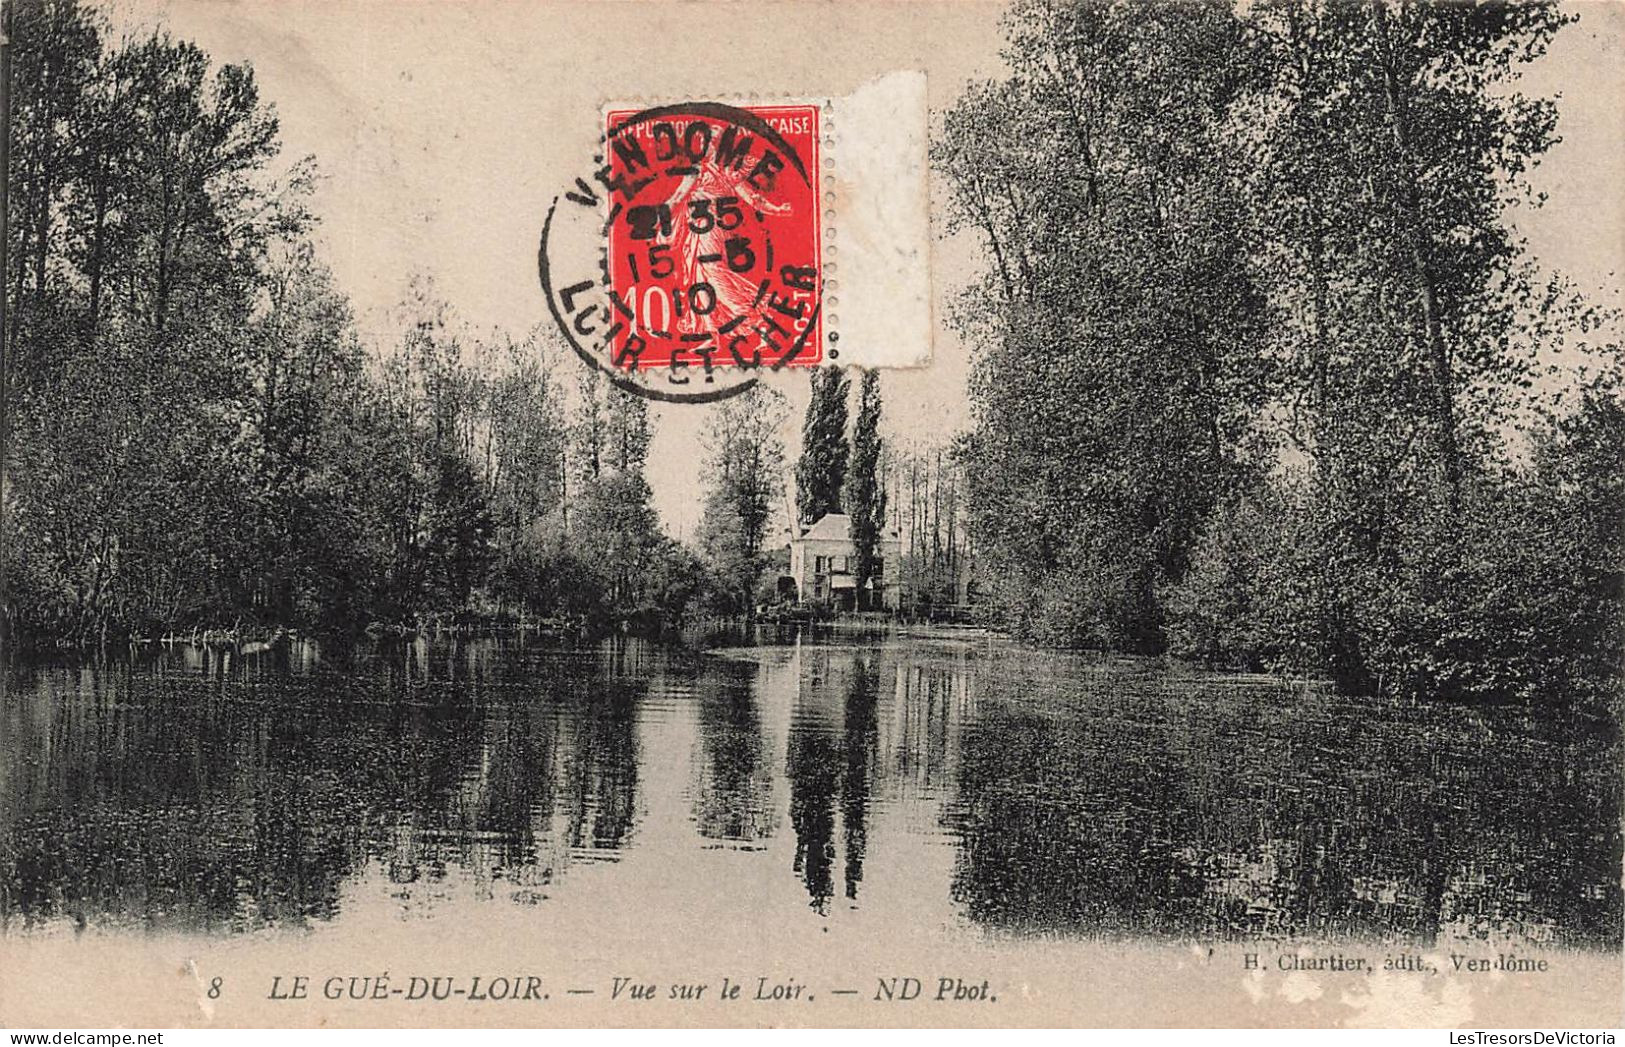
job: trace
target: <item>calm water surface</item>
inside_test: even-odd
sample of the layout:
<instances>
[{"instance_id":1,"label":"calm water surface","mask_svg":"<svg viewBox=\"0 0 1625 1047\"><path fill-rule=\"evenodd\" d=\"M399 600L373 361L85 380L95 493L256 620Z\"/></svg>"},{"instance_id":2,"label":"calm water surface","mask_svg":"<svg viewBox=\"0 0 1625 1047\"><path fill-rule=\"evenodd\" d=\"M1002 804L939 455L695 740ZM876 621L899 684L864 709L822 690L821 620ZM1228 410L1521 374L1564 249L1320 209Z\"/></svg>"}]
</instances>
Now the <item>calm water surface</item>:
<instances>
[{"instance_id":1,"label":"calm water surface","mask_svg":"<svg viewBox=\"0 0 1625 1047\"><path fill-rule=\"evenodd\" d=\"M376 917L501 928L518 910L595 905L686 907L749 927L848 923L936 938L1369 939L1425 944L1464 941L1617 948L1621 915L1621 795L1617 741L1603 723L1514 709L1471 709L1340 698L1315 687L1132 662L1040 653L984 637L790 635L757 645L702 649L623 640L578 647L539 637L381 643L343 654L302 645L253 657L188 647L97 666L13 665L0 720L0 917L9 936L148 930L226 936L334 926Z\"/></svg>"}]
</instances>

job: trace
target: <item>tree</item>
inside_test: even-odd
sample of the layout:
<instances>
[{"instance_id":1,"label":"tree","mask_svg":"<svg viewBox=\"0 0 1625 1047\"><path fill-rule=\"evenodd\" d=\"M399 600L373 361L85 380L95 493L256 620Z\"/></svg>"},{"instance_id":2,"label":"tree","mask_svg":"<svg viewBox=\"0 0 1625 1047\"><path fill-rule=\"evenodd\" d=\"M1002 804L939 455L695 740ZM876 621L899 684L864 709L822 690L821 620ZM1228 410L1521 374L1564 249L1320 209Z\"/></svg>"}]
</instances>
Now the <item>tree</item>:
<instances>
[{"instance_id":1,"label":"tree","mask_svg":"<svg viewBox=\"0 0 1625 1047\"><path fill-rule=\"evenodd\" d=\"M578 380L579 404L573 442L578 471L569 531L570 541L598 574L609 613L626 613L651 603L648 580L661 536L649 486L643 473L652 436L645 399L618 389L591 371Z\"/></svg>"},{"instance_id":2,"label":"tree","mask_svg":"<svg viewBox=\"0 0 1625 1047\"><path fill-rule=\"evenodd\" d=\"M1453 498L1460 488L1469 451L1484 449L1507 420L1508 397L1518 395L1529 377L1534 346L1515 329L1535 295L1531 270L1503 214L1527 193L1521 177L1554 139L1556 112L1550 101L1528 99L1511 90L1519 65L1538 56L1566 19L1553 4L1457 5L1402 3L1319 4L1285 0L1256 6L1247 26L1261 76L1239 118L1247 122L1233 134L1257 177L1244 188L1253 203L1252 248L1279 317L1276 345L1287 370L1291 437L1330 481L1351 481L1352 460L1367 459L1387 474L1399 469ZM1393 487L1396 478L1378 474L1373 487Z\"/></svg>"},{"instance_id":3,"label":"tree","mask_svg":"<svg viewBox=\"0 0 1625 1047\"><path fill-rule=\"evenodd\" d=\"M366 423L361 416L367 388L364 351L355 336L349 307L308 243L297 243L278 253L267 267L267 308L250 328L244 360L247 372L247 454L254 467L247 486L264 494L250 502L256 513L244 523L252 527L256 556L242 567L242 585L258 613L280 622L321 618L336 600L348 606L367 574L360 551L377 522L350 512L355 492L350 483L349 434Z\"/></svg>"},{"instance_id":4,"label":"tree","mask_svg":"<svg viewBox=\"0 0 1625 1047\"><path fill-rule=\"evenodd\" d=\"M732 613L749 612L756 583L766 565L764 550L766 528L781 490L784 450L780 429L789 413L783 395L760 384L713 407L706 429L706 465L710 480L701 527L701 544L716 579L719 609Z\"/></svg>"},{"instance_id":5,"label":"tree","mask_svg":"<svg viewBox=\"0 0 1625 1047\"><path fill-rule=\"evenodd\" d=\"M534 331L521 340L502 338L500 347L490 344L484 360L488 421L484 429L482 462L496 527L494 563L490 583L501 612L509 605L550 613L547 601L540 599L537 576L550 542L562 532L566 498L566 465L568 438L564 389L556 382L548 354L551 344Z\"/></svg>"},{"instance_id":6,"label":"tree","mask_svg":"<svg viewBox=\"0 0 1625 1047\"><path fill-rule=\"evenodd\" d=\"M1536 580L1553 567L1529 550L1555 546L1555 524L1534 510L1551 469L1528 471L1509 433L1540 414L1532 388L1544 353L1589 341L1601 325L1591 309L1529 259L1505 212L1514 204L1540 205L1523 177L1556 137L1555 107L1516 93L1517 74L1571 17L1552 4L1431 4L1405 0L1208 2L1136 8L1099 1L1023 0L1008 17L1010 78L973 86L947 115L932 156L951 187L950 223L981 234L989 273L951 320L978 348L972 371L973 429L962 442L972 531L1002 616L1020 632L1056 642L1199 654L1219 661L1324 673L1350 688L1472 698L1538 695L1555 672L1540 650L1600 640L1551 611ZM1605 570L1572 599L1610 621ZM1566 417L1584 418L1606 433L1607 411L1592 402Z\"/></svg>"},{"instance_id":7,"label":"tree","mask_svg":"<svg viewBox=\"0 0 1625 1047\"><path fill-rule=\"evenodd\" d=\"M241 478L257 472L251 371L244 365L267 284L269 244L298 237L306 222L296 183L277 187L268 172L278 153L275 114L260 101L252 70L235 64L213 69L197 47L157 34L106 51L96 21L71 1L24 5L15 20L14 127L10 268L5 277L11 326L8 468L9 535L25 545L33 587L25 614L36 627L89 639L117 628L153 629L180 618L254 613L265 595L255 576L265 489Z\"/></svg>"},{"instance_id":8,"label":"tree","mask_svg":"<svg viewBox=\"0 0 1625 1047\"><path fill-rule=\"evenodd\" d=\"M1270 304L1265 353L1276 365L1272 425L1302 464L1289 492L1262 492L1262 502L1285 505L1297 519L1284 522L1305 559L1252 595L1257 607L1293 607L1294 637L1273 642L1309 671L1327 672L1356 690L1382 685L1420 692L1478 693L1500 653L1467 636L1469 621L1483 617L1489 577L1508 583L1532 566L1497 538L1465 542L1478 517L1521 519L1521 478L1505 469L1505 435L1525 410L1537 355L1561 338L1563 308L1535 287L1536 273L1504 215L1508 206L1533 200L1521 177L1554 139L1556 111L1548 101L1527 99L1512 89L1520 65L1538 56L1567 18L1552 5L1321 4L1285 0L1253 7L1245 27L1257 75L1226 134L1243 156L1234 169L1253 173L1237 188L1250 203L1246 235L1253 271ZM1459 667L1484 677L1476 685L1459 677ZM1290 583L1305 599L1273 591Z\"/></svg>"},{"instance_id":9,"label":"tree","mask_svg":"<svg viewBox=\"0 0 1625 1047\"><path fill-rule=\"evenodd\" d=\"M430 500L424 554L426 565L426 596L437 606L461 609L467 605L475 587L483 583L491 560L494 525L479 480L467 458L453 451L445 451L437 458L433 494Z\"/></svg>"},{"instance_id":10,"label":"tree","mask_svg":"<svg viewBox=\"0 0 1625 1047\"><path fill-rule=\"evenodd\" d=\"M611 594L623 607L648 608L659 602L651 590L654 563L663 546L658 517L652 505L652 490L644 475L653 432L648 417L648 400L631 393L606 385L608 407L607 446L609 465L613 472L613 482L604 483L600 498L614 507L614 527L599 528L601 534L614 536L617 548L602 561L614 569Z\"/></svg>"},{"instance_id":11,"label":"tree","mask_svg":"<svg viewBox=\"0 0 1625 1047\"><path fill-rule=\"evenodd\" d=\"M929 614L934 607L956 603L964 594L962 587L968 580L971 554L967 529L966 483L960 449L929 445L885 449L892 493L888 500L895 505L902 550L899 572L903 603L913 612Z\"/></svg>"},{"instance_id":12,"label":"tree","mask_svg":"<svg viewBox=\"0 0 1625 1047\"><path fill-rule=\"evenodd\" d=\"M800 524L805 528L827 514L842 512L842 492L848 460L847 425L850 381L839 368L832 366L813 370L810 375L811 395L804 423L802 451L796 467L797 511Z\"/></svg>"},{"instance_id":13,"label":"tree","mask_svg":"<svg viewBox=\"0 0 1625 1047\"><path fill-rule=\"evenodd\" d=\"M1182 574L1200 524L1213 505L1256 467L1250 431L1263 390L1259 345L1264 307L1239 236L1243 209L1230 183L1226 119L1248 76L1237 17L1224 2L1142 6L1036 0L1014 4L1008 16L1010 80L976 86L947 114L932 156L950 184L950 223L979 231L989 251L991 272L950 319L977 348L970 388L975 427L964 445L973 538L993 571L1003 616L1020 632L1067 643L1154 650L1162 642L1158 584Z\"/></svg>"},{"instance_id":14,"label":"tree","mask_svg":"<svg viewBox=\"0 0 1625 1047\"><path fill-rule=\"evenodd\" d=\"M859 405L853 438L851 467L846 479L844 502L850 518L850 533L855 555L854 580L860 599L864 599L877 572L877 552L886 521L887 495L879 470L882 446L878 429L882 407L878 373L872 369L864 371L860 382Z\"/></svg>"}]
</instances>

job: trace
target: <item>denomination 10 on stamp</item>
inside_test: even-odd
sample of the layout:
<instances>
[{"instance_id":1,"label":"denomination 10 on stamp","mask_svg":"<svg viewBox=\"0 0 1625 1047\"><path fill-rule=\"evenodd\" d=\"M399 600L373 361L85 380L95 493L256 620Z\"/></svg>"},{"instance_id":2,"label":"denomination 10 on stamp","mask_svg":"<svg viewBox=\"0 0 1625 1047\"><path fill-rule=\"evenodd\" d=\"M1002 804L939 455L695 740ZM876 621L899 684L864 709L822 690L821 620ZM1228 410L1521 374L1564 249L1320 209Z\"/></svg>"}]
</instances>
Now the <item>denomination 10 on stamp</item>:
<instances>
[{"instance_id":1,"label":"denomination 10 on stamp","mask_svg":"<svg viewBox=\"0 0 1625 1047\"><path fill-rule=\"evenodd\" d=\"M809 366L823 361L819 300L822 246L819 181L819 110L815 104L741 107L774 133L773 137L729 114L673 107L671 111L612 111L607 114L612 182L629 191L611 206L607 245L614 315L609 350L615 365L627 369Z\"/></svg>"}]
</instances>

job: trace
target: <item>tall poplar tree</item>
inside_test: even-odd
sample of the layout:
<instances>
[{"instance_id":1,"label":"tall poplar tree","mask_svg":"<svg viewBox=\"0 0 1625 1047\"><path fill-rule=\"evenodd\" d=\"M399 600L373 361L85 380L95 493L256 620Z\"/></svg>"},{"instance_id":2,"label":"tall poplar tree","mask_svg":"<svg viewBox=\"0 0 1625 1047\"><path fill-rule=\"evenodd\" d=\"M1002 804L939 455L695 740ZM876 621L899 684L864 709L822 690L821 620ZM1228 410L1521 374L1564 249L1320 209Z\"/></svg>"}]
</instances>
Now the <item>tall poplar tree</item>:
<instances>
[{"instance_id":1,"label":"tall poplar tree","mask_svg":"<svg viewBox=\"0 0 1625 1047\"><path fill-rule=\"evenodd\" d=\"M797 513L802 527L809 526L825 515L842 511L841 495L848 459L847 428L849 380L837 367L815 369L811 374L812 392L804 422L802 451L796 467Z\"/></svg>"},{"instance_id":2,"label":"tall poplar tree","mask_svg":"<svg viewBox=\"0 0 1625 1047\"><path fill-rule=\"evenodd\" d=\"M885 520L887 504L886 488L878 474L881 451L881 440L878 430L882 407L878 372L871 369L863 372L860 383L858 412L853 436L851 462L845 485L844 504L850 517L850 532L855 554L855 582L859 600L865 599L872 579L877 575L878 546Z\"/></svg>"}]
</instances>

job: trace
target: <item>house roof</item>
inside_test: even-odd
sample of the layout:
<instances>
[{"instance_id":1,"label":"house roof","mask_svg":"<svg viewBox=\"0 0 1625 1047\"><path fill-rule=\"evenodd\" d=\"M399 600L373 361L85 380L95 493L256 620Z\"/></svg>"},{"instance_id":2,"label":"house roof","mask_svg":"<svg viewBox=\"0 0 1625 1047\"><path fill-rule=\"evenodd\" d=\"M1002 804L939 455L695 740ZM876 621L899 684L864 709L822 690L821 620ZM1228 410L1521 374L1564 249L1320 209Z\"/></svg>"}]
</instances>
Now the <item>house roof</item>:
<instances>
[{"instance_id":1,"label":"house roof","mask_svg":"<svg viewBox=\"0 0 1625 1047\"><path fill-rule=\"evenodd\" d=\"M850 535L850 517L845 514L830 513L825 515L801 531L799 538L807 540L823 540L846 541Z\"/></svg>"},{"instance_id":2,"label":"house roof","mask_svg":"<svg viewBox=\"0 0 1625 1047\"><path fill-rule=\"evenodd\" d=\"M850 540L850 518L848 514L828 513L808 527L802 529L796 540L824 540L845 542ZM899 538L899 533L895 528L882 532L881 540L895 540Z\"/></svg>"}]
</instances>

